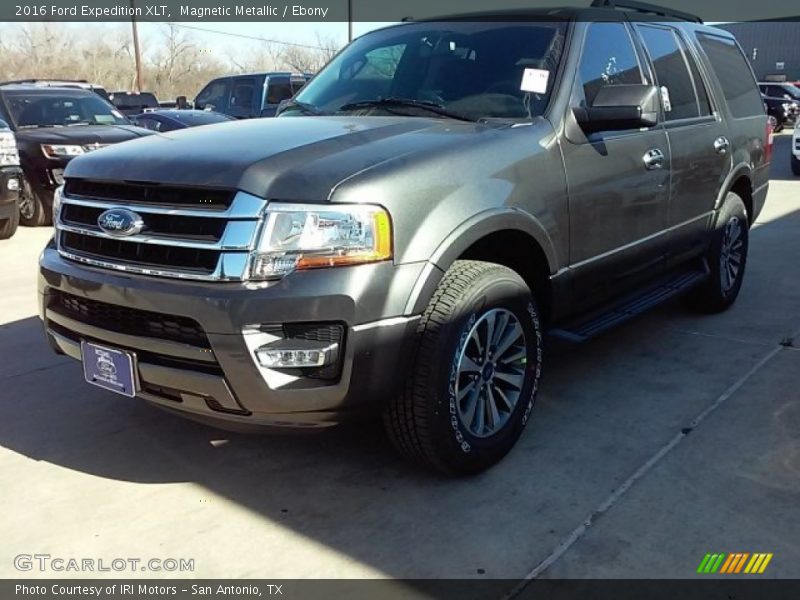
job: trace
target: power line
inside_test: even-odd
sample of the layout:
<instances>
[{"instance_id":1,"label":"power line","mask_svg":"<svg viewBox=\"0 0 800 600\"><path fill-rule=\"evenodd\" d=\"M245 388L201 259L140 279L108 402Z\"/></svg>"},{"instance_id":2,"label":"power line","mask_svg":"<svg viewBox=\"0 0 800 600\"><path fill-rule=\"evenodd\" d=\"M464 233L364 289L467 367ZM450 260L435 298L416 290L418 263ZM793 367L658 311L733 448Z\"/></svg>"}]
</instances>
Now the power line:
<instances>
[{"instance_id":1,"label":"power line","mask_svg":"<svg viewBox=\"0 0 800 600\"><path fill-rule=\"evenodd\" d=\"M308 44L288 42L280 40L272 39L238 33L229 32L206 28L196 26L173 23L172 25L181 28L228 36L252 40L267 43L271 43L283 45L300 47L309 49L320 50L326 50L326 47Z\"/></svg>"}]
</instances>

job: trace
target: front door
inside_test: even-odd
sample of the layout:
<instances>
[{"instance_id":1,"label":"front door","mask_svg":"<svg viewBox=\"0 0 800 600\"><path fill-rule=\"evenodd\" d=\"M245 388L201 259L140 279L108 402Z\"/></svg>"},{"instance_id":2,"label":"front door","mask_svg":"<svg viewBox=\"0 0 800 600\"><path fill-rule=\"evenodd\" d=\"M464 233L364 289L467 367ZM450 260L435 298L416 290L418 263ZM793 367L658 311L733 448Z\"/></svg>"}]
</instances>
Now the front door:
<instances>
[{"instance_id":1,"label":"front door","mask_svg":"<svg viewBox=\"0 0 800 600\"><path fill-rule=\"evenodd\" d=\"M573 120L571 129L577 133L567 136L562 146L568 183L570 220L570 265L576 301L570 310L581 311L627 291L662 272L667 246L667 226L670 178L670 155L667 135L662 125L646 129L593 133L587 136L577 128ZM596 22L582 25L586 28L581 60L573 87L571 107L590 105L599 89L605 85L635 84L648 83L639 54L635 49L629 26L623 23ZM573 119L570 108L567 120Z\"/></svg>"}]
</instances>

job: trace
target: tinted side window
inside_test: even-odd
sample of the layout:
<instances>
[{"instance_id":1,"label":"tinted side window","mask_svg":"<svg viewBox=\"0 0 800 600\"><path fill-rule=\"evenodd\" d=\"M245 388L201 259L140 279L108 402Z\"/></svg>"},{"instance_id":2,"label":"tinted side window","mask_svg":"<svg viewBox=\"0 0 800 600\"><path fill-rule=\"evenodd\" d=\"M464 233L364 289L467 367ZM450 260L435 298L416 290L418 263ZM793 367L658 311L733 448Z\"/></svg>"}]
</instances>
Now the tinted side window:
<instances>
[{"instance_id":1,"label":"tinted side window","mask_svg":"<svg viewBox=\"0 0 800 600\"><path fill-rule=\"evenodd\" d=\"M648 26L640 26L639 30L655 70L657 82L660 87L665 114L667 120L673 120L695 118L700 115L692 78L689 72L686 61L675 34L672 30Z\"/></svg>"},{"instance_id":2,"label":"tinted side window","mask_svg":"<svg viewBox=\"0 0 800 600\"><path fill-rule=\"evenodd\" d=\"M196 100L197 108L201 109L210 106L218 110L227 108L228 98L230 90L230 80L226 79L219 79L211 82L199 93Z\"/></svg>"},{"instance_id":3,"label":"tinted side window","mask_svg":"<svg viewBox=\"0 0 800 600\"><path fill-rule=\"evenodd\" d=\"M255 80L252 78L238 78L234 80L233 90L231 96L230 104L232 107L245 108L251 108L253 103L253 99L255 84Z\"/></svg>"},{"instance_id":4,"label":"tinted side window","mask_svg":"<svg viewBox=\"0 0 800 600\"><path fill-rule=\"evenodd\" d=\"M678 35L678 39L689 66L694 83L699 105L700 116L706 116L711 115L713 111L706 86L701 74L695 58L687 47L684 41Z\"/></svg>"},{"instance_id":5,"label":"tinted side window","mask_svg":"<svg viewBox=\"0 0 800 600\"><path fill-rule=\"evenodd\" d=\"M715 73L732 114L736 118L762 114L764 109L758 88L746 59L733 40L710 34L698 33L697 38L709 61Z\"/></svg>"},{"instance_id":6,"label":"tinted side window","mask_svg":"<svg viewBox=\"0 0 800 600\"><path fill-rule=\"evenodd\" d=\"M289 79L284 77L278 78L274 77L270 77L267 92L267 104L277 104L284 100L289 98L293 95L293 91Z\"/></svg>"},{"instance_id":7,"label":"tinted side window","mask_svg":"<svg viewBox=\"0 0 800 600\"><path fill-rule=\"evenodd\" d=\"M583 87L586 104L590 107L600 88L608 85L627 84L643 84L642 74L630 36L624 23L592 23L589 28L583 50L579 71L580 82Z\"/></svg>"}]
</instances>

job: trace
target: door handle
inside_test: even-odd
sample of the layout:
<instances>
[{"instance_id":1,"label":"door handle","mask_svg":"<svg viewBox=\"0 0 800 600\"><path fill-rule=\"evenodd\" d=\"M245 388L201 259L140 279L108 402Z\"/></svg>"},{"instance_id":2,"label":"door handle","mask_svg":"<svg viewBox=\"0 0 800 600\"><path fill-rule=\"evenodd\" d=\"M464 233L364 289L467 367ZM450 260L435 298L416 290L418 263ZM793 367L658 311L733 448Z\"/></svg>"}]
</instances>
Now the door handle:
<instances>
[{"instance_id":1,"label":"door handle","mask_svg":"<svg viewBox=\"0 0 800 600\"><path fill-rule=\"evenodd\" d=\"M664 159L665 157L663 152L660 149L656 148L650 150L644 155L643 160L645 166L648 170L659 169L663 167Z\"/></svg>"},{"instance_id":2,"label":"door handle","mask_svg":"<svg viewBox=\"0 0 800 600\"><path fill-rule=\"evenodd\" d=\"M713 145L716 152L722 155L726 154L729 148L730 144L729 140L725 136L721 136L716 138Z\"/></svg>"}]
</instances>

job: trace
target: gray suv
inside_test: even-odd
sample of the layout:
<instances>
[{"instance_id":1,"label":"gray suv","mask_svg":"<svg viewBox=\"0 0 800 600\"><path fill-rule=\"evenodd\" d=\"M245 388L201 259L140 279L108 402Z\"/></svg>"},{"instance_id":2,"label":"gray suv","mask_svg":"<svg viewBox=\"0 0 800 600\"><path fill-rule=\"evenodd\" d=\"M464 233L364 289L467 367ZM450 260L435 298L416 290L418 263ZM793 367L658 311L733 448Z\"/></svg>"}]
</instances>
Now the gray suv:
<instances>
[{"instance_id":1,"label":"gray suv","mask_svg":"<svg viewBox=\"0 0 800 600\"><path fill-rule=\"evenodd\" d=\"M71 160L57 203L56 236L41 256L39 287L45 332L55 350L82 361L86 381L203 422L231 428L322 429L358 416L380 413L393 443L409 458L447 473L474 473L493 465L512 448L530 418L541 379L545 334L578 343L680 293L701 311L722 311L737 299L746 266L749 230L766 200L771 139L757 84L745 58L730 34L661 8L656 16L638 2L638 12L606 8L491 14L401 24L363 35L333 59L274 119L235 122L157 135Z\"/></svg>"}]
</instances>

